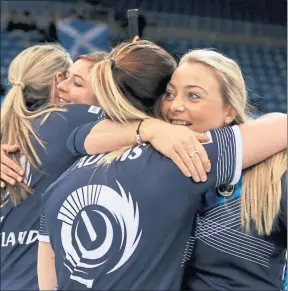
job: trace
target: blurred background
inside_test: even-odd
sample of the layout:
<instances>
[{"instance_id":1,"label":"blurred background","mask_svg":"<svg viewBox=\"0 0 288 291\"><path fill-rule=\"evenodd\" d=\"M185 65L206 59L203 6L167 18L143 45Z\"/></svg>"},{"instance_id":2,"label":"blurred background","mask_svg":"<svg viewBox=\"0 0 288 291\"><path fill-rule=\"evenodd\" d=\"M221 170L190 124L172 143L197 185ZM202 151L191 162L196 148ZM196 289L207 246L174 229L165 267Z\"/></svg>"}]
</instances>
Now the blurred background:
<instances>
[{"instance_id":1,"label":"blurred background","mask_svg":"<svg viewBox=\"0 0 288 291\"><path fill-rule=\"evenodd\" d=\"M4 96L9 87L7 78L8 68L11 61L20 51L34 44L41 42L60 42L73 56L98 50L104 50L108 51L116 44L129 38L128 34L127 9L138 8L140 13L139 23L140 29L140 36L144 39L152 40L166 49L178 60L188 50L198 48L213 48L236 60L242 69L247 86L250 103L256 107L260 114L273 111L287 112L287 0L128 0L62 1L1 1L1 82L0 95Z\"/></svg>"}]
</instances>

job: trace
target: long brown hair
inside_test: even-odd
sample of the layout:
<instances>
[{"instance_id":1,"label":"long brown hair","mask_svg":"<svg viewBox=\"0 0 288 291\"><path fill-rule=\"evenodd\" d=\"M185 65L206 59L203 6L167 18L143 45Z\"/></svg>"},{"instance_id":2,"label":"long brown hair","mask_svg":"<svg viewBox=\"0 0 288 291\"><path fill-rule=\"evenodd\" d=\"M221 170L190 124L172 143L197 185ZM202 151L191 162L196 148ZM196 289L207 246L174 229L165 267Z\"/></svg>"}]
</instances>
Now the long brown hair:
<instances>
[{"instance_id":1,"label":"long brown hair","mask_svg":"<svg viewBox=\"0 0 288 291\"><path fill-rule=\"evenodd\" d=\"M43 148L44 146L32 127L32 122L35 118L49 113L53 111L63 111L63 109L58 109L48 106L44 109L43 108L32 110L27 104L39 103L47 105L51 97L54 93L56 73L66 71L70 66L72 61L68 53L59 45L50 44L48 45L36 45L29 48L20 53L12 62L9 68L8 79L12 86L5 98L1 110L1 135L2 133L1 143L13 145L15 144L19 145L21 153L14 154L10 157L19 164L21 156L25 156L27 161L31 166L35 167L39 166L41 162L32 144L32 138L36 139ZM21 201L26 199L31 190L25 185L24 181L13 186L8 185L4 193L1 189L1 206L7 198L7 193L14 205L18 205Z\"/></svg>"},{"instance_id":2,"label":"long brown hair","mask_svg":"<svg viewBox=\"0 0 288 291\"><path fill-rule=\"evenodd\" d=\"M107 117L112 119L117 122L124 123L129 121L150 118L153 114L153 109L155 102L165 91L166 85L176 67L176 62L170 54L160 47L153 43L148 41L141 40L135 43L123 43L114 48L107 59L96 64L91 71L91 81L93 90L99 102ZM119 151L115 151L106 157L106 163L120 155L126 149L120 149Z\"/></svg>"}]
</instances>

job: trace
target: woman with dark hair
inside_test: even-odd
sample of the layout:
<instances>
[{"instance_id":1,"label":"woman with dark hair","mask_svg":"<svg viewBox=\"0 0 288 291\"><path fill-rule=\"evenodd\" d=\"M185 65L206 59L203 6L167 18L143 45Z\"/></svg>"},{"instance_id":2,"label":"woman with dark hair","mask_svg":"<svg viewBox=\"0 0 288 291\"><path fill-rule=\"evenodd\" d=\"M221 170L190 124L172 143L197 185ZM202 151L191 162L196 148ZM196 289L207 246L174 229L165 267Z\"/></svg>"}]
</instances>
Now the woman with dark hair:
<instances>
[{"instance_id":1,"label":"woman with dark hair","mask_svg":"<svg viewBox=\"0 0 288 291\"><path fill-rule=\"evenodd\" d=\"M189 244L186 258L185 271L182 288L186 290L235 290L280 290L282 283L284 291L287 280L287 267L286 260L287 240L287 151L285 150L243 171L240 181L234 185L224 185L211 189L204 195L200 204ZM202 132L231 124L240 124L250 122L249 111L250 107L247 101L247 92L243 76L239 65L233 60L220 53L207 49L197 49L189 52L182 57L178 66L167 85L165 94L157 102L158 113L169 122L180 125L186 122L191 122L190 129ZM90 154L99 153L99 135L95 126L87 137L85 143L85 147ZM77 130L76 134L70 139L74 148L84 155L88 154L83 150L83 130L87 136L89 125ZM116 141L108 140L102 146L102 154L112 144ZM110 128L105 120L106 125L101 129L104 131ZM124 144L124 135L117 138ZM130 134L132 137L136 134L131 130ZM277 116L274 112L270 117Z\"/></svg>"},{"instance_id":2,"label":"woman with dark hair","mask_svg":"<svg viewBox=\"0 0 288 291\"><path fill-rule=\"evenodd\" d=\"M93 288L99 290L180 290L183 271L182 267L187 255L185 248L189 238L192 223L203 194L211 187L238 182L242 166L246 168L285 148L286 118L280 117L271 124L271 119L258 120L246 125L222 128L207 132L208 140L204 146L212 163L212 168L206 183L196 183L184 176L172 162L148 145L141 142L150 140L144 125L149 125L155 102L158 96L165 92L165 83L175 67L170 55L158 46L148 41L140 41L136 43L121 44L112 51L108 58L96 65L91 72L91 81L93 90L108 119L124 124L130 121L139 120L135 136L138 146L132 149L122 148L105 155L87 156L80 159L55 182L44 194L39 241L38 272L40 289L45 290L57 287L61 290L84 290ZM193 160L198 159L199 149L193 144L185 154ZM268 136L274 134L277 144L269 142ZM251 153L254 147L258 148L259 155ZM191 126L187 120L182 125ZM276 125L279 133L274 133ZM209 160L201 160L205 165ZM265 133L261 131L265 126Z\"/></svg>"}]
</instances>

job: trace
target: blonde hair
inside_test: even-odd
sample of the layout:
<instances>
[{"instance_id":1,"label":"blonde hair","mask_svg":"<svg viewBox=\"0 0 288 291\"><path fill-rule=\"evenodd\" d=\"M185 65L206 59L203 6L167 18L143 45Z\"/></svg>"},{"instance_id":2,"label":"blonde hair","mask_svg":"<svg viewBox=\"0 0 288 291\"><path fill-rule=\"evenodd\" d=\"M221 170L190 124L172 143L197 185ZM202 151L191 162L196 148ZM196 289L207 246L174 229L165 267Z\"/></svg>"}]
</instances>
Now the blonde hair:
<instances>
[{"instance_id":1,"label":"blonde hair","mask_svg":"<svg viewBox=\"0 0 288 291\"><path fill-rule=\"evenodd\" d=\"M263 234L267 235L271 234L276 219L280 211L280 207L282 194L281 179L287 168L287 152L285 150L269 158L257 165L252 167L244 172L243 181L241 207L241 223L245 230L250 231L252 222L253 229L255 228L258 234L263 235Z\"/></svg>"},{"instance_id":2,"label":"blonde hair","mask_svg":"<svg viewBox=\"0 0 288 291\"><path fill-rule=\"evenodd\" d=\"M2 138L1 143L6 143L12 145L16 144L20 146L21 155L25 156L27 160L32 166L37 167L41 162L32 144L32 137L36 139L39 144L44 147L42 142L33 129L32 122L35 118L54 111L63 111L63 109L58 109L48 106L45 108L38 108L31 110L27 104L34 104L47 105L52 94L54 94L56 73L66 71L70 66L72 61L68 53L59 45L50 44L48 45L36 45L26 49L17 56L12 62L9 68L8 79L12 86L4 99L1 110L1 128ZM15 206L22 201L26 199L28 194L31 190L26 187L25 183L18 183L14 186L8 186L6 192L9 192L9 197ZM19 163L20 161L20 154L12 154L12 158ZM1 193L1 205L5 195Z\"/></svg>"},{"instance_id":3,"label":"blonde hair","mask_svg":"<svg viewBox=\"0 0 288 291\"><path fill-rule=\"evenodd\" d=\"M281 195L282 191L281 186L281 178L287 168L287 152L283 151L244 171L241 199L241 223L243 228L247 231L251 231L251 224L253 224L256 231L260 235L264 234L269 235L272 231L274 223L280 210ZM180 61L179 65L186 63L191 63L195 62L204 64L213 70L219 79L222 91L223 103L232 107L238 112L233 124L240 124L245 122L250 119L247 114L253 110L253 107L248 104L247 99L247 93L244 79L240 68L235 61L215 51L207 49L200 49L198 50L193 50L184 55Z\"/></svg>"},{"instance_id":4,"label":"blonde hair","mask_svg":"<svg viewBox=\"0 0 288 291\"><path fill-rule=\"evenodd\" d=\"M150 118L153 114L153 107L157 99L164 93L167 83L176 67L176 61L166 51L152 42L141 40L135 43L123 43L113 49L108 58L97 64L91 69L91 81L93 90L98 99L100 105L108 118L120 123L126 123L130 121ZM102 161L105 163L109 163L123 153L128 148L123 148L109 154Z\"/></svg>"}]
</instances>

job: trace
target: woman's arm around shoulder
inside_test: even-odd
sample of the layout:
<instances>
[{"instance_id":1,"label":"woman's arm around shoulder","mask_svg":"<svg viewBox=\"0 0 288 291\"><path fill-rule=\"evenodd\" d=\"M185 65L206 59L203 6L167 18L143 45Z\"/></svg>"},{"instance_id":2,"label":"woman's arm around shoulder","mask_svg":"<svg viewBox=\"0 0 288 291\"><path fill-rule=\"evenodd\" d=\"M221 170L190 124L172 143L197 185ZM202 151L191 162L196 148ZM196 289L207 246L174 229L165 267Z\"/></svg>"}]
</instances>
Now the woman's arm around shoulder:
<instances>
[{"instance_id":1,"label":"woman's arm around shoulder","mask_svg":"<svg viewBox=\"0 0 288 291\"><path fill-rule=\"evenodd\" d=\"M279 113L271 113L265 115L260 118L248 122L239 126L241 132L243 145L243 168L246 168L260 162L281 151L287 148L287 114Z\"/></svg>"}]
</instances>

